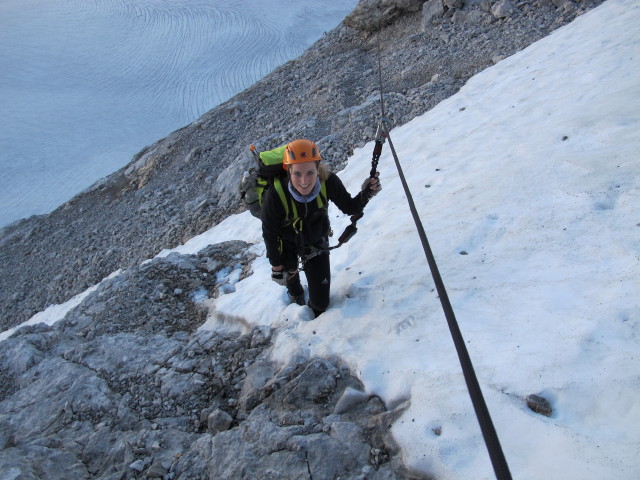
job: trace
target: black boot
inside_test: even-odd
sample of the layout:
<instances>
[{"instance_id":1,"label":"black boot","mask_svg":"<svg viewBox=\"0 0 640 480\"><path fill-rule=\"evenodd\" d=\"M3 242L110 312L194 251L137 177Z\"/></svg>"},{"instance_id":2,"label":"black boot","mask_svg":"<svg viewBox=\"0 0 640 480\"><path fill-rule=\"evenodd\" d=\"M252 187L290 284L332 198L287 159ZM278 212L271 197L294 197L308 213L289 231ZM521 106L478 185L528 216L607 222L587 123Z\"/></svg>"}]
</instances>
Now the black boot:
<instances>
[{"instance_id":1,"label":"black boot","mask_svg":"<svg viewBox=\"0 0 640 480\"><path fill-rule=\"evenodd\" d=\"M301 284L299 275L298 271L293 274L289 273L287 280L287 285L288 295L291 303L295 303L299 305L305 305L305 299L304 290Z\"/></svg>"},{"instance_id":2,"label":"black boot","mask_svg":"<svg viewBox=\"0 0 640 480\"><path fill-rule=\"evenodd\" d=\"M315 307L310 300L308 303L308 305L312 310L314 314L315 319L316 318L323 313L324 313L325 310L320 310L316 308Z\"/></svg>"},{"instance_id":3,"label":"black boot","mask_svg":"<svg viewBox=\"0 0 640 480\"><path fill-rule=\"evenodd\" d=\"M296 295L289 293L289 298L291 303L295 303L299 305L305 305L305 300L304 291L303 293Z\"/></svg>"}]
</instances>

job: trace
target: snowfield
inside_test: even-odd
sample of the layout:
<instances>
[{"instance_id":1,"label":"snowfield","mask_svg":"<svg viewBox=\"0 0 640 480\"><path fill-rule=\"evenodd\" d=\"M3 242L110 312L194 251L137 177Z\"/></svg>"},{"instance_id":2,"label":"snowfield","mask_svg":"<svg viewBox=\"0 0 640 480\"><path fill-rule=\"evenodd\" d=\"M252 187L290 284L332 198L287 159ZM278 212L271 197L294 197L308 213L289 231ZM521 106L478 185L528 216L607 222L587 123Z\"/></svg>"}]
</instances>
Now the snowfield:
<instances>
[{"instance_id":1,"label":"snowfield","mask_svg":"<svg viewBox=\"0 0 640 480\"><path fill-rule=\"evenodd\" d=\"M640 477L640 215L640 31L640 1L611 0L526 49L473 77L460 92L408 124L390 132L455 312L513 477L520 479L634 479ZM384 190L368 205L355 238L332 253L332 293L330 309L314 321L308 307L287 304L285 289L269 281L269 265L264 255L259 222L247 212L228 219L174 251L193 254L208 244L237 239L252 242L257 253L252 275L234 284L235 290L210 301L210 318L202 328L240 328L266 324L279 328L272 357L287 363L293 358L341 356L363 380L368 392L379 395L390 409L408 399L411 405L392 428L407 465L440 479L490 479L494 475L442 310L387 144L379 165ZM355 152L340 177L353 194L368 174L373 143ZM532 412L524 399L532 393L548 399L554 411L549 418ZM330 212L336 239L350 220L334 208ZM46 321L54 321L62 315L58 306Z\"/></svg>"}]
</instances>

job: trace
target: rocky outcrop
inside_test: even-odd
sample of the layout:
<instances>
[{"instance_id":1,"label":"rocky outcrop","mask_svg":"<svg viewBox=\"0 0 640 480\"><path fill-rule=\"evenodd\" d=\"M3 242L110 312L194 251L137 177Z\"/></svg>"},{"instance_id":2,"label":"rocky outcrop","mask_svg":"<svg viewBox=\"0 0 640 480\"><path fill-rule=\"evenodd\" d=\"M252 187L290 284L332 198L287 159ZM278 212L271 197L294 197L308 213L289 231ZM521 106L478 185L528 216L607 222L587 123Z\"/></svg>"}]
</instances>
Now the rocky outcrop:
<instances>
[{"instance_id":1,"label":"rocky outcrop","mask_svg":"<svg viewBox=\"0 0 640 480\"><path fill-rule=\"evenodd\" d=\"M422 7L424 0L361 0L353 11L345 18L344 24L359 31L371 33L376 31L392 23L399 17L405 14L419 11Z\"/></svg>"},{"instance_id":2,"label":"rocky outcrop","mask_svg":"<svg viewBox=\"0 0 640 480\"><path fill-rule=\"evenodd\" d=\"M56 325L25 327L3 342L0 352L0 470L6 478L35 479L113 479L148 478L181 479L210 478L265 479L317 478L370 479L417 478L404 470L389 431L390 424L402 410L402 406L389 413L379 398L365 394L361 384L340 361L293 359L286 365L276 365L268 359L272 330L267 327L248 329L245 334L198 330L207 315L207 300L234 290L230 278L240 279L250 271L252 257L246 253L247 245L237 242L211 246L196 256L171 255L125 271L104 283Z\"/></svg>"}]
</instances>

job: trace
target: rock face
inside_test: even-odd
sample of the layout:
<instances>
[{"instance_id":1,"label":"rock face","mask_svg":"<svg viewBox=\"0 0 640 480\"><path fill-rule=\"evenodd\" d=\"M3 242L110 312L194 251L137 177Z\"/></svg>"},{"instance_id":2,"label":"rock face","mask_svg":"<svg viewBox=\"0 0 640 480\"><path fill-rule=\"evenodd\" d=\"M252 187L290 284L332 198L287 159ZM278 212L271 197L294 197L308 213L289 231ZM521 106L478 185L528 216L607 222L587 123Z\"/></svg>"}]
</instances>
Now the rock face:
<instances>
[{"instance_id":1,"label":"rock face","mask_svg":"<svg viewBox=\"0 0 640 480\"><path fill-rule=\"evenodd\" d=\"M346 21L321 39L299 58L280 67L258 83L179 130L140 151L129 164L46 216L30 218L0 230L0 329L19 324L51 304L62 303L120 268L127 268L190 239L241 208L237 192L238 180L251 161L247 146L254 144L260 149L272 148L298 137L315 139L332 169L340 169L353 149L373 139L380 116L377 52L380 45L387 116L397 125L403 124L455 93L472 75L541 38L603 0L560 1L542 0L521 1L511 10L504 1L478 0L457 1L362 0Z\"/></svg>"},{"instance_id":2,"label":"rock face","mask_svg":"<svg viewBox=\"0 0 640 480\"><path fill-rule=\"evenodd\" d=\"M344 19L344 24L359 31L371 33L381 29L383 27L392 23L397 18L407 13L420 11L425 0L361 0L353 11Z\"/></svg>"},{"instance_id":3,"label":"rock face","mask_svg":"<svg viewBox=\"0 0 640 480\"><path fill-rule=\"evenodd\" d=\"M244 243L236 242L209 247L196 256L171 255L131 269L104 283L55 326L25 327L3 342L0 354L0 470L5 478L36 479L214 478L277 479L306 478L419 478L404 470L387 428L402 409L388 413L379 398L365 394L359 381L339 361L291 359L289 365L277 365L267 360L272 332L268 327L256 328L245 334L197 330L206 316L206 301L232 289L227 279L247 274L252 260Z\"/></svg>"}]
</instances>

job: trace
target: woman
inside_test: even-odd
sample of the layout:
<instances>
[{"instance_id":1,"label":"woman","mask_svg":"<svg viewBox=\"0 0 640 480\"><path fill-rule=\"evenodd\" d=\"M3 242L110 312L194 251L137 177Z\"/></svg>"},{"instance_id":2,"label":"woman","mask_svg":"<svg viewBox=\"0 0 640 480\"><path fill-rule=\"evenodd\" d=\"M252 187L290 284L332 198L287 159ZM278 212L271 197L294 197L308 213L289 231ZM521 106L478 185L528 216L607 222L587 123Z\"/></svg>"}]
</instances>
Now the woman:
<instances>
[{"instance_id":1,"label":"woman","mask_svg":"<svg viewBox=\"0 0 640 480\"><path fill-rule=\"evenodd\" d=\"M301 259L307 279L309 294L308 304L317 318L329 306L330 278L329 244L328 239L330 227L327 209L327 201L332 200L342 212L349 215L360 214L367 203L381 188L378 178L369 178L363 183L361 192L352 198L338 177L327 170L321 159L317 146L311 140L299 139L288 144L285 151L283 163L287 176L281 187L268 189L263 200L261 219L268 258L272 267L272 279L287 288L291 301L301 305L305 305L304 292L297 267Z\"/></svg>"}]
</instances>

